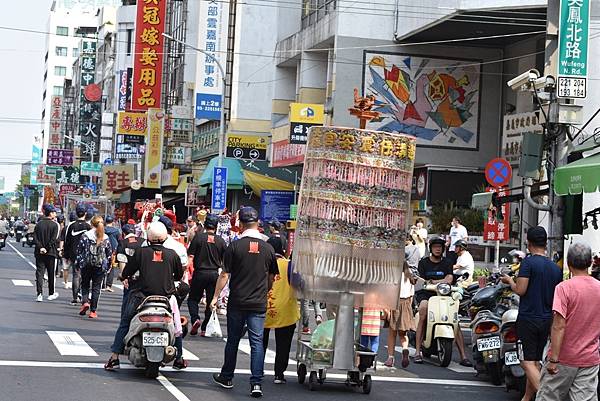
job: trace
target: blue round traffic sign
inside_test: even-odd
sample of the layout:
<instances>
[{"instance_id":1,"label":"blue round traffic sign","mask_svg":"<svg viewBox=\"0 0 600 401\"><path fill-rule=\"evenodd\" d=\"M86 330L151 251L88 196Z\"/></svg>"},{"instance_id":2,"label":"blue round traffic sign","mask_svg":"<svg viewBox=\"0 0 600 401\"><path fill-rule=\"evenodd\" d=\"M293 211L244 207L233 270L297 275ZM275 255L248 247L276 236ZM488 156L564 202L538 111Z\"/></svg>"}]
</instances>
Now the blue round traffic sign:
<instances>
[{"instance_id":1,"label":"blue round traffic sign","mask_svg":"<svg viewBox=\"0 0 600 401\"><path fill-rule=\"evenodd\" d=\"M506 159L500 158L495 158L490 161L486 166L485 171L485 176L488 183L492 186L497 188L509 185L512 178L512 168L510 164Z\"/></svg>"}]
</instances>

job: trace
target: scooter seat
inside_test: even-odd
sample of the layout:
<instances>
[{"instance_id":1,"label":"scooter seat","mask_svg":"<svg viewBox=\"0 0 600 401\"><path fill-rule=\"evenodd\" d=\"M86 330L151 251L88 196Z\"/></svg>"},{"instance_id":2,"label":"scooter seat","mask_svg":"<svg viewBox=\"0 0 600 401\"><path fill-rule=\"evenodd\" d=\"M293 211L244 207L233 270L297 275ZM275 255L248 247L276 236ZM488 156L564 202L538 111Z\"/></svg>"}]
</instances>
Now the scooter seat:
<instances>
[{"instance_id":1,"label":"scooter seat","mask_svg":"<svg viewBox=\"0 0 600 401\"><path fill-rule=\"evenodd\" d=\"M476 292L479 288L479 284L477 283L475 283L470 285L466 288L467 292Z\"/></svg>"},{"instance_id":2,"label":"scooter seat","mask_svg":"<svg viewBox=\"0 0 600 401\"><path fill-rule=\"evenodd\" d=\"M141 310L148 307L161 307L167 309L170 313L171 311L170 303L168 298L163 296L149 296L144 299L144 300L140 305L137 310Z\"/></svg>"}]
</instances>

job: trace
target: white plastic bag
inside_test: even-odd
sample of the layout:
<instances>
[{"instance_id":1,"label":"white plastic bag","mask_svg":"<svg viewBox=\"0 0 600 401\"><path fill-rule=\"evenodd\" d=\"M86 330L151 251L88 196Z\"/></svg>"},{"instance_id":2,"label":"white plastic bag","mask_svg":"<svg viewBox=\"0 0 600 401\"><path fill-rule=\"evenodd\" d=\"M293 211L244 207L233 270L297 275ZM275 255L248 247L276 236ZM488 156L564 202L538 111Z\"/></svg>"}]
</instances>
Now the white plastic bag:
<instances>
[{"instance_id":1,"label":"white plastic bag","mask_svg":"<svg viewBox=\"0 0 600 401\"><path fill-rule=\"evenodd\" d=\"M214 337L221 338L222 336L222 332L220 324L217 315L216 310L214 310L211 315L211 317L206 327L206 329L205 333L206 337Z\"/></svg>"}]
</instances>

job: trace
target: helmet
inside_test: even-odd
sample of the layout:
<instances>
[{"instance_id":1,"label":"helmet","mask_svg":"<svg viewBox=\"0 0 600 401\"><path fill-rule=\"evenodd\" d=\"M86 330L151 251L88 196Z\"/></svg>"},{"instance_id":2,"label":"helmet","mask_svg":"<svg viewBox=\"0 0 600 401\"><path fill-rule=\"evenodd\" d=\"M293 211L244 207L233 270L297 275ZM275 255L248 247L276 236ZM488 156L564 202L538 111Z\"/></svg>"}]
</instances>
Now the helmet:
<instances>
[{"instance_id":1,"label":"helmet","mask_svg":"<svg viewBox=\"0 0 600 401\"><path fill-rule=\"evenodd\" d=\"M61 215L57 216L57 221L58 223L62 223L66 220L65 219L64 215Z\"/></svg>"},{"instance_id":2,"label":"helmet","mask_svg":"<svg viewBox=\"0 0 600 401\"><path fill-rule=\"evenodd\" d=\"M432 246L437 244L442 246L442 252L446 251L445 250L446 245L446 241L441 237L438 237L440 236L432 238L429 242L429 249L431 253L432 251Z\"/></svg>"},{"instance_id":3,"label":"helmet","mask_svg":"<svg viewBox=\"0 0 600 401\"><path fill-rule=\"evenodd\" d=\"M502 325L503 325L509 322L516 322L518 314L518 309L509 309L509 310L505 312L502 316Z\"/></svg>"},{"instance_id":4,"label":"helmet","mask_svg":"<svg viewBox=\"0 0 600 401\"><path fill-rule=\"evenodd\" d=\"M147 238L150 243L163 243L166 239L168 234L166 226L162 223L157 221L158 222L151 222L147 230Z\"/></svg>"},{"instance_id":5,"label":"helmet","mask_svg":"<svg viewBox=\"0 0 600 401\"><path fill-rule=\"evenodd\" d=\"M272 228L276 230L280 230L282 225L280 221L276 218L273 218L269 223L269 224Z\"/></svg>"},{"instance_id":6,"label":"helmet","mask_svg":"<svg viewBox=\"0 0 600 401\"><path fill-rule=\"evenodd\" d=\"M461 240L456 241L454 245L456 247L460 247L465 250L469 249L468 248L468 244L465 240L459 239Z\"/></svg>"},{"instance_id":7,"label":"helmet","mask_svg":"<svg viewBox=\"0 0 600 401\"><path fill-rule=\"evenodd\" d=\"M218 216L217 216L213 214L207 214L204 223L204 227L208 229L216 229L218 225L219 220Z\"/></svg>"},{"instance_id":8,"label":"helmet","mask_svg":"<svg viewBox=\"0 0 600 401\"><path fill-rule=\"evenodd\" d=\"M135 233L135 227L132 225L130 224L126 224L122 226L122 231L124 235L133 234Z\"/></svg>"},{"instance_id":9,"label":"helmet","mask_svg":"<svg viewBox=\"0 0 600 401\"><path fill-rule=\"evenodd\" d=\"M77 217L81 217L85 216L87 209L86 205L80 203L80 204L77 205L75 211Z\"/></svg>"},{"instance_id":10,"label":"helmet","mask_svg":"<svg viewBox=\"0 0 600 401\"><path fill-rule=\"evenodd\" d=\"M242 207L239 211L239 218L242 223L247 223L245 224L251 223L258 222L258 213L254 208L250 207Z\"/></svg>"},{"instance_id":11,"label":"helmet","mask_svg":"<svg viewBox=\"0 0 600 401\"><path fill-rule=\"evenodd\" d=\"M521 259L519 260L523 260L526 256L526 254L522 251L515 249L513 249L508 253L510 257Z\"/></svg>"}]
</instances>

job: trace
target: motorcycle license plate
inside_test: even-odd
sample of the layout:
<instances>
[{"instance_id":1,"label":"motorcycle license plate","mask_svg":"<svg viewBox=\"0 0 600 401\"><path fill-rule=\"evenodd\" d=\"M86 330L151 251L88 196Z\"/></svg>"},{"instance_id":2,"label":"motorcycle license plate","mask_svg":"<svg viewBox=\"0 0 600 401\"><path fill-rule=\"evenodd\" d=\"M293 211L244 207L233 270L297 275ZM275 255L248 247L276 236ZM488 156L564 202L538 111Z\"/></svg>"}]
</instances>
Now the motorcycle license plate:
<instances>
[{"instance_id":1,"label":"motorcycle license plate","mask_svg":"<svg viewBox=\"0 0 600 401\"><path fill-rule=\"evenodd\" d=\"M477 339L477 347L478 351L485 351L494 349L498 349L501 347L500 338L498 337L491 337L487 338Z\"/></svg>"},{"instance_id":2,"label":"motorcycle license plate","mask_svg":"<svg viewBox=\"0 0 600 401\"><path fill-rule=\"evenodd\" d=\"M142 338L143 342L143 347L165 347L169 345L169 334L165 332L143 332Z\"/></svg>"},{"instance_id":3,"label":"motorcycle license plate","mask_svg":"<svg viewBox=\"0 0 600 401\"><path fill-rule=\"evenodd\" d=\"M514 365L518 365L520 363L517 352L516 351L512 351L510 352L506 352L505 355L505 365L510 366Z\"/></svg>"}]
</instances>

